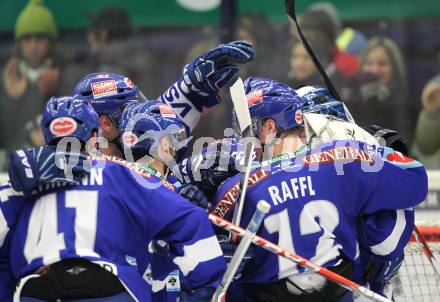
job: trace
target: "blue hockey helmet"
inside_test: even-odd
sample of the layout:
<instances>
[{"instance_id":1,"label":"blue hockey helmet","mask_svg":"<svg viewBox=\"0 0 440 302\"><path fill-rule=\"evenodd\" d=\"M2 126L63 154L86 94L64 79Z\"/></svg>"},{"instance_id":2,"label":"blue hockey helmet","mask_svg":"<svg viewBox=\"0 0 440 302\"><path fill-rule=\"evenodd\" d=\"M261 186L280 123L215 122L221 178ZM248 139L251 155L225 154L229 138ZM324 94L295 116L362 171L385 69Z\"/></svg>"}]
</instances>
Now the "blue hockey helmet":
<instances>
[{"instance_id":1,"label":"blue hockey helmet","mask_svg":"<svg viewBox=\"0 0 440 302\"><path fill-rule=\"evenodd\" d=\"M329 91L325 88L317 86L306 86L296 90L297 94L301 97L301 101L303 104L303 113L316 113L330 115L349 122L354 123L354 119L343 102L334 98Z\"/></svg>"},{"instance_id":2,"label":"blue hockey helmet","mask_svg":"<svg viewBox=\"0 0 440 302\"><path fill-rule=\"evenodd\" d=\"M176 115L172 108L158 101L149 101L145 103L133 103L128 105L122 114L120 126L121 142L125 149L130 149L133 154L143 155L148 154L152 155L157 149L158 144L161 138L165 136L169 137L171 145L176 151L176 161L179 162L183 159L187 149L186 141L187 135L186 129L182 121Z\"/></svg>"},{"instance_id":3,"label":"blue hockey helmet","mask_svg":"<svg viewBox=\"0 0 440 302\"><path fill-rule=\"evenodd\" d=\"M83 143L87 142L92 135L92 132L97 130L99 126L99 119L97 114L89 102L72 96L67 96L63 97L53 97L46 103L41 120L41 127L46 144L55 144L60 138L67 137L76 137Z\"/></svg>"},{"instance_id":4,"label":"blue hockey helmet","mask_svg":"<svg viewBox=\"0 0 440 302\"><path fill-rule=\"evenodd\" d=\"M100 72L89 74L81 79L74 89L71 95L77 95L81 98L89 101L95 110L99 115L107 115L115 124L119 125L119 121L123 111L128 102L133 101L145 102L145 97L140 90L129 78L119 74L113 73Z\"/></svg>"},{"instance_id":5,"label":"blue hockey helmet","mask_svg":"<svg viewBox=\"0 0 440 302\"><path fill-rule=\"evenodd\" d=\"M244 83L245 91L252 121L254 134L257 134L260 130L263 121L267 119L273 119L275 122L279 131L284 131L302 126L302 102L296 91L285 84L270 79L254 77L249 77Z\"/></svg>"}]
</instances>

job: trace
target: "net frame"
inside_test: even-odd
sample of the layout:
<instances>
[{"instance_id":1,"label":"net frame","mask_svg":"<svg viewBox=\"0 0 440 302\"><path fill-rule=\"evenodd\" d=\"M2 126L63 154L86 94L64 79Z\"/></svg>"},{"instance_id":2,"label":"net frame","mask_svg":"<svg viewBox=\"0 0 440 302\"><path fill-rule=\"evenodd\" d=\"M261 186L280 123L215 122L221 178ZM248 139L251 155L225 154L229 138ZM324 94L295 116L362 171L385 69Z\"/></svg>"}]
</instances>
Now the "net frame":
<instances>
[{"instance_id":1,"label":"net frame","mask_svg":"<svg viewBox=\"0 0 440 302\"><path fill-rule=\"evenodd\" d=\"M429 302L440 301L440 279L435 272L428 258L423 251L423 245L416 240L414 236L413 235L405 248L405 258L399 271L392 281L393 295L396 302ZM416 223L420 232L426 241L430 249L435 256L440 260L440 220L438 221L420 221Z\"/></svg>"}]
</instances>

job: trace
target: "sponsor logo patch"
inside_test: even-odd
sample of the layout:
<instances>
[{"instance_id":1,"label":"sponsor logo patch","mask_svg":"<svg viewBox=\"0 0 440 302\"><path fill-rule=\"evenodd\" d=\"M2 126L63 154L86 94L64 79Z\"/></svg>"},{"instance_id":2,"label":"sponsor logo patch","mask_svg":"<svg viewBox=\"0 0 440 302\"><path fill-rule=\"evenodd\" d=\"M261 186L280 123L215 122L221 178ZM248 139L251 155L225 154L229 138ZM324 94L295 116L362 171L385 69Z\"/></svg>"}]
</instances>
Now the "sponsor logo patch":
<instances>
[{"instance_id":1,"label":"sponsor logo patch","mask_svg":"<svg viewBox=\"0 0 440 302\"><path fill-rule=\"evenodd\" d=\"M123 144L127 146L131 146L135 145L138 141L138 139L137 135L132 132L124 132L123 136L122 137Z\"/></svg>"},{"instance_id":2,"label":"sponsor logo patch","mask_svg":"<svg viewBox=\"0 0 440 302\"><path fill-rule=\"evenodd\" d=\"M104 96L113 95L117 93L117 88L116 81L114 80L105 80L107 81L102 81L94 83L91 84L92 92L94 97L100 97Z\"/></svg>"},{"instance_id":3,"label":"sponsor logo patch","mask_svg":"<svg viewBox=\"0 0 440 302\"><path fill-rule=\"evenodd\" d=\"M248 94L246 96L248 104L248 107L252 106L263 101L263 90L259 89L261 90L258 90L251 92Z\"/></svg>"},{"instance_id":4,"label":"sponsor logo patch","mask_svg":"<svg viewBox=\"0 0 440 302\"><path fill-rule=\"evenodd\" d=\"M353 147L336 147L336 148L323 151L305 156L303 160L306 165L310 164L321 163L331 163L337 161L347 160L352 161L359 161L364 162L373 163L373 160L370 154L366 152Z\"/></svg>"},{"instance_id":5,"label":"sponsor logo patch","mask_svg":"<svg viewBox=\"0 0 440 302\"><path fill-rule=\"evenodd\" d=\"M168 275L166 279L166 286L167 292L180 292L180 284L179 271L177 270L175 270Z\"/></svg>"},{"instance_id":6,"label":"sponsor logo patch","mask_svg":"<svg viewBox=\"0 0 440 302\"><path fill-rule=\"evenodd\" d=\"M296 110L295 115L295 120L297 123L298 124L302 124L303 122L303 116L301 110Z\"/></svg>"},{"instance_id":7,"label":"sponsor logo patch","mask_svg":"<svg viewBox=\"0 0 440 302\"><path fill-rule=\"evenodd\" d=\"M235 185L226 192L221 199L213 209L212 213L218 216L223 218L229 211L231 209L234 207L240 191L240 180ZM249 191L254 185L263 180L269 176L269 172L262 170L258 170L249 175L248 186L247 190Z\"/></svg>"},{"instance_id":8,"label":"sponsor logo patch","mask_svg":"<svg viewBox=\"0 0 440 302\"><path fill-rule=\"evenodd\" d=\"M158 104L159 109L161 113L164 117L170 117L175 118L176 116L176 115L172 108L164 104Z\"/></svg>"},{"instance_id":9,"label":"sponsor logo patch","mask_svg":"<svg viewBox=\"0 0 440 302\"><path fill-rule=\"evenodd\" d=\"M399 152L394 151L393 153L390 153L386 155L386 160L388 160L390 162L403 163L407 163L414 162L415 160L406 156Z\"/></svg>"},{"instance_id":10,"label":"sponsor logo patch","mask_svg":"<svg viewBox=\"0 0 440 302\"><path fill-rule=\"evenodd\" d=\"M57 137L67 136L73 133L74 133L77 128L77 122L73 119L69 117L61 117L54 119L50 124L49 129L51 133Z\"/></svg>"}]
</instances>

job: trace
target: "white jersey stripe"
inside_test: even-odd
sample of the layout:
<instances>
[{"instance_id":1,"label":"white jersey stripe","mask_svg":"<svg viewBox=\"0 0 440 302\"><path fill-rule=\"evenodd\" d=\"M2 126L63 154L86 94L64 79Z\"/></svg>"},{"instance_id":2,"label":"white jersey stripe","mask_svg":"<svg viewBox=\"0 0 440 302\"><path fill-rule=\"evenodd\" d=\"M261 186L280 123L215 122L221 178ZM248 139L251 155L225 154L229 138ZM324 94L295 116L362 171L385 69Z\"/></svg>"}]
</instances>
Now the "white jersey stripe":
<instances>
[{"instance_id":1,"label":"white jersey stripe","mask_svg":"<svg viewBox=\"0 0 440 302\"><path fill-rule=\"evenodd\" d=\"M184 255L179 257L174 258L173 262L179 267L185 277L201 262L208 261L215 258L223 255L217 239L214 235L210 237L205 239L200 240L189 246L185 246L183 249L184 251Z\"/></svg>"},{"instance_id":2,"label":"white jersey stripe","mask_svg":"<svg viewBox=\"0 0 440 302\"><path fill-rule=\"evenodd\" d=\"M405 214L405 210L396 210L396 222L394 227L390 235L382 242L378 244L371 247L371 250L374 254L383 256L389 254L395 250L404 231L406 224Z\"/></svg>"}]
</instances>

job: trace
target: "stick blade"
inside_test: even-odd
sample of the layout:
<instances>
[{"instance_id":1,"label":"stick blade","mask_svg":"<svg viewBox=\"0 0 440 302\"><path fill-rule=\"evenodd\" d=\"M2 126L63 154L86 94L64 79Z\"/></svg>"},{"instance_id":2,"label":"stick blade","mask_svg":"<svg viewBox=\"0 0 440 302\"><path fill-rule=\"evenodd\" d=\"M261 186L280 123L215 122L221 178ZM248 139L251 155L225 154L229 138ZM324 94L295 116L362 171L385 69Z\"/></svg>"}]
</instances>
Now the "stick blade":
<instances>
[{"instance_id":1,"label":"stick blade","mask_svg":"<svg viewBox=\"0 0 440 302\"><path fill-rule=\"evenodd\" d=\"M251 120L246 96L243 82L240 76L235 83L230 87L230 92L233 104L241 132L243 133L248 127L251 127Z\"/></svg>"}]
</instances>

